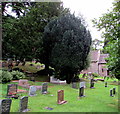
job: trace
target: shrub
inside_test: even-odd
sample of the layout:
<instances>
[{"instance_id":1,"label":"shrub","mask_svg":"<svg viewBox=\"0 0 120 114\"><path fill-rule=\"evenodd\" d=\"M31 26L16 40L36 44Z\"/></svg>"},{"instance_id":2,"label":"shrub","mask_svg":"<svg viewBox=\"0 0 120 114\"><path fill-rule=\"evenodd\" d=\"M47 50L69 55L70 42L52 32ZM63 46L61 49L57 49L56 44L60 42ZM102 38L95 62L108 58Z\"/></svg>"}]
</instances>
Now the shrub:
<instances>
[{"instance_id":1,"label":"shrub","mask_svg":"<svg viewBox=\"0 0 120 114\"><path fill-rule=\"evenodd\" d=\"M16 80L25 78L25 74L21 72L17 71L12 71L11 74L13 76L13 80Z\"/></svg>"},{"instance_id":2,"label":"shrub","mask_svg":"<svg viewBox=\"0 0 120 114\"><path fill-rule=\"evenodd\" d=\"M100 75L96 73L92 73L92 76L95 77L100 77Z\"/></svg>"},{"instance_id":3,"label":"shrub","mask_svg":"<svg viewBox=\"0 0 120 114\"><path fill-rule=\"evenodd\" d=\"M10 72L6 71L0 70L0 78L3 84L4 81L4 83L9 82L11 81L13 77Z\"/></svg>"}]
</instances>

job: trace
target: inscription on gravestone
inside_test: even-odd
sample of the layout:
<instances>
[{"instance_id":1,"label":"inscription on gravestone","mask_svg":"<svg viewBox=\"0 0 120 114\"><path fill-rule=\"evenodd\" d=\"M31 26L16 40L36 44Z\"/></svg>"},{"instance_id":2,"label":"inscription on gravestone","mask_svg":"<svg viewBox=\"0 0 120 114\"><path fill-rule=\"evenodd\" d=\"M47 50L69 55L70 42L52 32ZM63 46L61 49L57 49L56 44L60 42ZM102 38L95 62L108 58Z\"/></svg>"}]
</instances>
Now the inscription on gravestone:
<instances>
[{"instance_id":1,"label":"inscription on gravestone","mask_svg":"<svg viewBox=\"0 0 120 114\"><path fill-rule=\"evenodd\" d=\"M9 84L7 90L7 98L18 98L20 96L16 95L17 93L17 84Z\"/></svg>"},{"instance_id":2,"label":"inscription on gravestone","mask_svg":"<svg viewBox=\"0 0 120 114\"><path fill-rule=\"evenodd\" d=\"M67 102L68 101L64 101L64 90L59 90L58 93L58 98L57 103L59 104L63 104Z\"/></svg>"},{"instance_id":3,"label":"inscription on gravestone","mask_svg":"<svg viewBox=\"0 0 120 114\"><path fill-rule=\"evenodd\" d=\"M0 107L0 113L1 113L8 112L6 113L10 112L10 109L12 100L10 99L4 99L0 101L1 102Z\"/></svg>"},{"instance_id":4,"label":"inscription on gravestone","mask_svg":"<svg viewBox=\"0 0 120 114\"><path fill-rule=\"evenodd\" d=\"M36 89L37 91L36 86L30 86L29 92L29 96L35 96L36 94Z\"/></svg>"},{"instance_id":5,"label":"inscription on gravestone","mask_svg":"<svg viewBox=\"0 0 120 114\"><path fill-rule=\"evenodd\" d=\"M43 83L42 85L42 89L41 90L42 94L46 94L47 92L47 86L48 88L47 83Z\"/></svg>"},{"instance_id":6,"label":"inscription on gravestone","mask_svg":"<svg viewBox=\"0 0 120 114\"><path fill-rule=\"evenodd\" d=\"M28 97L27 96L23 96L20 100L20 107L19 111L21 112L25 112L29 111L28 106Z\"/></svg>"}]
</instances>

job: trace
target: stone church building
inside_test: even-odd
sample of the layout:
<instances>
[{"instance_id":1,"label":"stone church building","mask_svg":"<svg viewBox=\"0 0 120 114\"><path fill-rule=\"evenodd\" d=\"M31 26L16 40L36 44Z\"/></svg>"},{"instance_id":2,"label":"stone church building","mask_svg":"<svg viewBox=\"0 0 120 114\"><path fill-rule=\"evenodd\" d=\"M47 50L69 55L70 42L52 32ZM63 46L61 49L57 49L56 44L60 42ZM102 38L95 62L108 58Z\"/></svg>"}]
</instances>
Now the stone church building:
<instances>
[{"instance_id":1,"label":"stone church building","mask_svg":"<svg viewBox=\"0 0 120 114\"><path fill-rule=\"evenodd\" d=\"M91 61L90 66L87 70L84 70L80 73L86 73L90 72L99 74L101 76L108 76L109 74L108 67L107 69L105 58L109 57L108 56L108 54L102 54L101 55L100 50L95 50L90 52L90 57Z\"/></svg>"}]
</instances>

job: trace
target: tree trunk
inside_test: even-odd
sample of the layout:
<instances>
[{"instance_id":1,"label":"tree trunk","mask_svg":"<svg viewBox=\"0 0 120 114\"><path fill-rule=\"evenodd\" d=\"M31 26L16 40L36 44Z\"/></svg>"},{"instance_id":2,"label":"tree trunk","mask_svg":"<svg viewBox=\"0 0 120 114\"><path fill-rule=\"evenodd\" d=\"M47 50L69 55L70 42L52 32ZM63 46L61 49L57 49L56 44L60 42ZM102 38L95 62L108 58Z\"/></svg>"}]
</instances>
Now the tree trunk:
<instances>
[{"instance_id":1,"label":"tree trunk","mask_svg":"<svg viewBox=\"0 0 120 114\"><path fill-rule=\"evenodd\" d=\"M49 65L47 64L45 64L45 70L48 71L49 69Z\"/></svg>"},{"instance_id":2,"label":"tree trunk","mask_svg":"<svg viewBox=\"0 0 120 114\"><path fill-rule=\"evenodd\" d=\"M72 79L74 75L70 74L68 74L66 78L66 83L69 84L72 82Z\"/></svg>"}]
</instances>

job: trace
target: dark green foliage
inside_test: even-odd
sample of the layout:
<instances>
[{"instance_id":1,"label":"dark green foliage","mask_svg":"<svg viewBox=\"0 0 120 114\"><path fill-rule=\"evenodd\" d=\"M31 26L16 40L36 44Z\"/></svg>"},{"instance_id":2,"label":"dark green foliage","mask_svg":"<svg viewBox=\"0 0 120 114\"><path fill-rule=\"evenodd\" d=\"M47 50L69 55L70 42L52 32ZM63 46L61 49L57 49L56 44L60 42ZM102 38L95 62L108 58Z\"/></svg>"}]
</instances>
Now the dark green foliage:
<instances>
[{"instance_id":1,"label":"dark green foliage","mask_svg":"<svg viewBox=\"0 0 120 114\"><path fill-rule=\"evenodd\" d=\"M96 73L92 73L92 76L95 77L100 77L100 75Z\"/></svg>"},{"instance_id":2,"label":"dark green foliage","mask_svg":"<svg viewBox=\"0 0 120 114\"><path fill-rule=\"evenodd\" d=\"M65 14L67 15L63 15L57 19L52 20L45 28L44 35L43 44L44 42L44 50L47 54L48 55L44 56L50 66L54 67L57 72L59 72L60 76L65 78L66 79L68 83L70 83L73 76L75 74L79 71L80 71L86 68L88 63L88 59L87 61L89 51L90 51L91 40L91 36L90 33L82 23L81 19L79 18L74 17L76 16L69 14Z\"/></svg>"},{"instance_id":3,"label":"dark green foliage","mask_svg":"<svg viewBox=\"0 0 120 114\"><path fill-rule=\"evenodd\" d=\"M3 70L5 71L1 70L0 71L0 78L2 82L3 83L10 82L11 81L13 77L11 73L7 71Z\"/></svg>"},{"instance_id":4,"label":"dark green foliage","mask_svg":"<svg viewBox=\"0 0 120 114\"><path fill-rule=\"evenodd\" d=\"M17 71L12 71L11 74L13 76L13 80L17 80L25 78L25 74L21 72Z\"/></svg>"},{"instance_id":5,"label":"dark green foliage","mask_svg":"<svg viewBox=\"0 0 120 114\"><path fill-rule=\"evenodd\" d=\"M63 8L63 6L62 2L37 2L35 3L33 2L28 5L27 3L15 3L3 4L3 9L4 9L6 5L11 5L12 9L13 9L18 12L15 12L19 14L20 14L21 10L21 8L23 8L25 12L23 12L23 15L20 15L19 18L12 17L10 16L6 16L4 15L2 20L3 22L3 43L2 41L3 47L3 53L2 51L3 58L11 58L15 57L16 61L18 59L22 61L23 61L24 58L26 58L26 60L31 60L35 57L38 61L40 58L40 56L42 48L42 40L44 28L47 24L52 18L57 17L62 13L64 13L68 11L68 10Z\"/></svg>"},{"instance_id":6,"label":"dark green foliage","mask_svg":"<svg viewBox=\"0 0 120 114\"><path fill-rule=\"evenodd\" d=\"M55 71L52 69L47 69L49 70L44 69L43 70L37 71L37 73L35 74L40 75L48 75L48 73L50 77L51 76L53 75Z\"/></svg>"}]
</instances>

